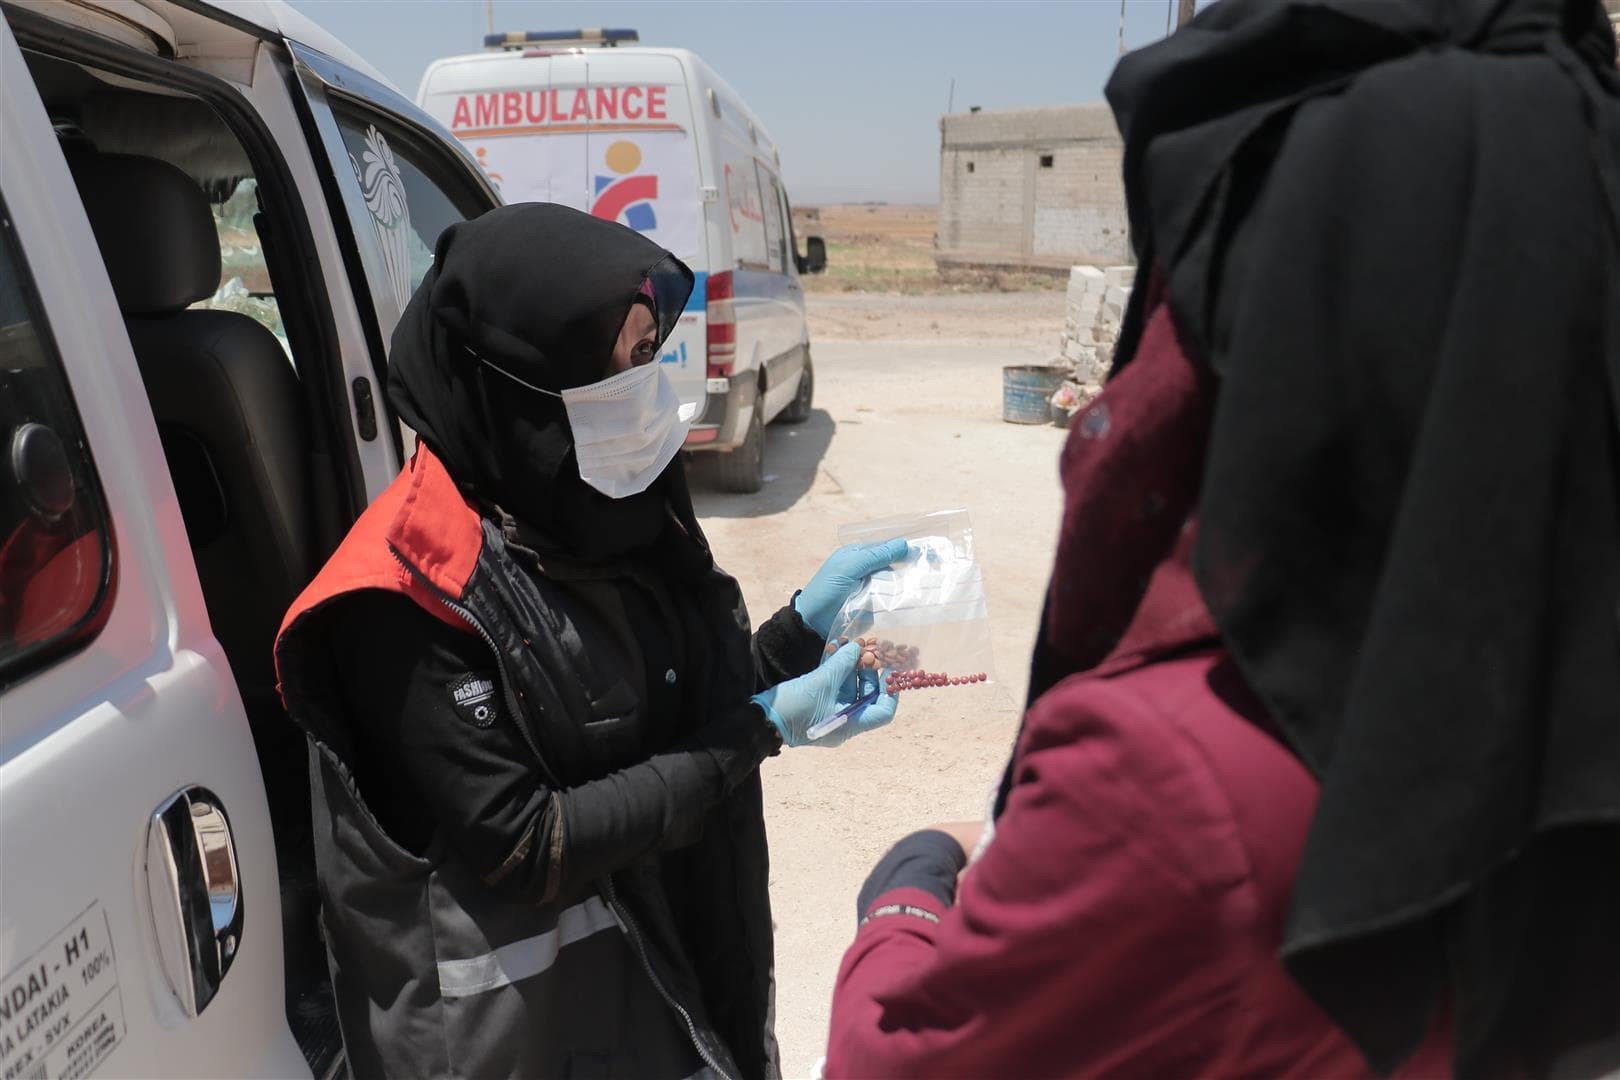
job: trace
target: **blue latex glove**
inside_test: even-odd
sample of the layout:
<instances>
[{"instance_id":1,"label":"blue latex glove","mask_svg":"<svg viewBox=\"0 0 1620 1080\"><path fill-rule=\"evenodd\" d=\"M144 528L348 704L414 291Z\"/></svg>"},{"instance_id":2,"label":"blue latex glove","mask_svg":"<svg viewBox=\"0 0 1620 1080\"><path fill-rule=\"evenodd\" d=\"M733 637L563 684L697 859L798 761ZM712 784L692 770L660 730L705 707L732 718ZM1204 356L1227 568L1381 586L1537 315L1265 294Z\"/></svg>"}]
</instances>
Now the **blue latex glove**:
<instances>
[{"instance_id":1,"label":"blue latex glove","mask_svg":"<svg viewBox=\"0 0 1620 1080\"><path fill-rule=\"evenodd\" d=\"M894 718L899 698L892 694L878 694L871 703L852 712L843 724L814 740L807 735L811 727L877 691L880 685L880 675L867 669L857 673L861 649L858 643L851 642L825 658L817 668L807 674L770 688L752 697L789 747L814 746L838 746L857 735L885 725Z\"/></svg>"},{"instance_id":2,"label":"blue latex glove","mask_svg":"<svg viewBox=\"0 0 1620 1080\"><path fill-rule=\"evenodd\" d=\"M824 638L828 635L834 619L848 598L874 573L906 557L909 547L904 538L884 542L849 544L835 550L794 600L793 606L807 626Z\"/></svg>"}]
</instances>

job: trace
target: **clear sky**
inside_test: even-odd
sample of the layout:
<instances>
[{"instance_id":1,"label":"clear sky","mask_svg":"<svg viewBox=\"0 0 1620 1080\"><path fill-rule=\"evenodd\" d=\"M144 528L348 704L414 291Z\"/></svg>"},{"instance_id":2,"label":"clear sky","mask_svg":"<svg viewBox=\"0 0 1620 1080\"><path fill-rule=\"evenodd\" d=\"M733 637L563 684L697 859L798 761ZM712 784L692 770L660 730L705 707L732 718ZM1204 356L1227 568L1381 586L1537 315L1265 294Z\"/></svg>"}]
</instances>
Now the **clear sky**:
<instances>
[{"instance_id":1,"label":"clear sky","mask_svg":"<svg viewBox=\"0 0 1620 1080\"><path fill-rule=\"evenodd\" d=\"M956 111L1097 101L1118 54L1120 0L665 0L661 2L493 0L496 31L610 26L637 28L643 44L688 47L701 55L746 99L777 140L791 196L796 202L937 200L939 118L947 109L953 77ZM294 5L365 57L413 99L429 60L480 49L485 28L485 0L290 0ZM1168 0L1126 0L1126 45L1135 48L1164 35Z\"/></svg>"}]
</instances>

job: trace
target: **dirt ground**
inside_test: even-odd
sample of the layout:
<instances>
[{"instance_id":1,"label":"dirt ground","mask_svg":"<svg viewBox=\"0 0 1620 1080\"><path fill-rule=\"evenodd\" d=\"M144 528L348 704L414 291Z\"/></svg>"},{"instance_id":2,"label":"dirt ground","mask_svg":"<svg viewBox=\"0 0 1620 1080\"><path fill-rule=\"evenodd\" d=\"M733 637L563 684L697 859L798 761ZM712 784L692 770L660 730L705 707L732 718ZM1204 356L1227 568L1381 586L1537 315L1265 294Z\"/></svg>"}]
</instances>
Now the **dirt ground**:
<instances>
[{"instance_id":1,"label":"dirt ground","mask_svg":"<svg viewBox=\"0 0 1620 1080\"><path fill-rule=\"evenodd\" d=\"M971 273L956 269L947 277L938 272L933 261L933 242L937 227L937 206L873 204L794 207L792 226L802 248L805 237L820 236L828 243L828 267L824 273L804 278L806 290L813 293L863 292L895 292L907 294L949 292L1020 292L1061 290L1066 282L1062 276L1009 272Z\"/></svg>"},{"instance_id":2,"label":"dirt ground","mask_svg":"<svg viewBox=\"0 0 1620 1080\"><path fill-rule=\"evenodd\" d=\"M1064 294L1045 291L1027 292L919 294L830 293L813 295L807 302L812 348L824 340L935 342L973 341L991 348L1007 345L1030 349L1043 362L1056 356L1063 323Z\"/></svg>"},{"instance_id":3,"label":"dirt ground","mask_svg":"<svg viewBox=\"0 0 1620 1080\"><path fill-rule=\"evenodd\" d=\"M816 382L815 409L806 424L768 428L765 486L755 496L724 495L704 487L700 469L694 479L698 509L721 563L741 580L755 622L763 621L807 581L834 544L837 525L913 510L965 506L971 512L993 627L994 683L924 692L903 701L895 724L836 749L787 750L763 766L772 862L771 883L777 932L777 1030L787 1077L806 1077L824 1050L831 985L855 926L855 897L866 873L891 843L907 833L940 821L979 818L1010 750L1025 693L1027 665L1050 565L1061 503L1055 468L1064 433L1052 427L1009 425L1000 419L1002 365L1046 361L1055 350L1062 317L1061 292L1029 294L811 295L809 303Z\"/></svg>"}]
</instances>

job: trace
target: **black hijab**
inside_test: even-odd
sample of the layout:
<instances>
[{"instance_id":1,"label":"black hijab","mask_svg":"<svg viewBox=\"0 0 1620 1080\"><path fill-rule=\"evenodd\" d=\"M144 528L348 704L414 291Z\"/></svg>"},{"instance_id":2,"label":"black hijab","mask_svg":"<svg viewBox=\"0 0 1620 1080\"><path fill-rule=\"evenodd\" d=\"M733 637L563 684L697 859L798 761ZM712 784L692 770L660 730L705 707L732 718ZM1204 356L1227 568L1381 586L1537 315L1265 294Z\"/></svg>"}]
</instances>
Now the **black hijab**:
<instances>
[{"instance_id":1,"label":"black hijab","mask_svg":"<svg viewBox=\"0 0 1620 1080\"><path fill-rule=\"evenodd\" d=\"M694 284L691 271L674 256L631 229L559 205L528 203L506 206L447 228L438 240L433 264L395 328L390 358L389 397L403 420L432 448L465 491L515 517L530 541L577 562L596 562L650 546L666 525L671 504L683 509L689 501L679 456L643 494L610 500L581 481L563 403L514 380L556 392L605 379L615 342L632 304L650 292L660 346L674 327Z\"/></svg>"},{"instance_id":2,"label":"black hijab","mask_svg":"<svg viewBox=\"0 0 1620 1080\"><path fill-rule=\"evenodd\" d=\"M1449 1008L1460 1076L1593 1075L1620 1062L1620 223L1620 91L1613 34L1596 0L1220 0L1173 37L1122 60L1107 90L1126 140L1125 181L1142 272L1116 363L1130 364L1153 264L1164 267L1172 311L1219 382L1198 504L1197 582L1224 641L1322 787L1282 943L1288 969L1383 1071L1398 1065Z\"/></svg>"}]
</instances>

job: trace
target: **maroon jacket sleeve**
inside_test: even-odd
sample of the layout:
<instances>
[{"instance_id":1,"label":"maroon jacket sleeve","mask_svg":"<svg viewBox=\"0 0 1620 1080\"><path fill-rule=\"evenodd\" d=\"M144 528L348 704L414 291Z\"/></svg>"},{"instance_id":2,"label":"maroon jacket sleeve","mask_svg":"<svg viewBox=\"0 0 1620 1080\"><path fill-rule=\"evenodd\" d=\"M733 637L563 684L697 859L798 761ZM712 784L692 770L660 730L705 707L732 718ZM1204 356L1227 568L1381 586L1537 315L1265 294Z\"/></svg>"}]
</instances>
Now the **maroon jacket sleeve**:
<instances>
[{"instance_id":1,"label":"maroon jacket sleeve","mask_svg":"<svg viewBox=\"0 0 1620 1080\"><path fill-rule=\"evenodd\" d=\"M830 1078L1098 1075L1201 1075L1218 1073L1224 1032L1241 1003L1243 963L1220 944L1228 933L1248 933L1249 879L1232 824L1194 746L1163 730L1164 719L1125 690L1104 681L1066 681L1036 703L1019 749L1013 791L990 846L964 876L954 908L922 888L896 888L869 901L867 917L843 961L835 987L826 1074Z\"/></svg>"}]
</instances>

